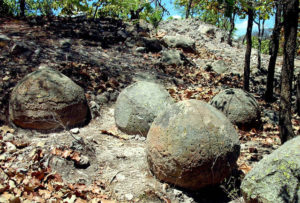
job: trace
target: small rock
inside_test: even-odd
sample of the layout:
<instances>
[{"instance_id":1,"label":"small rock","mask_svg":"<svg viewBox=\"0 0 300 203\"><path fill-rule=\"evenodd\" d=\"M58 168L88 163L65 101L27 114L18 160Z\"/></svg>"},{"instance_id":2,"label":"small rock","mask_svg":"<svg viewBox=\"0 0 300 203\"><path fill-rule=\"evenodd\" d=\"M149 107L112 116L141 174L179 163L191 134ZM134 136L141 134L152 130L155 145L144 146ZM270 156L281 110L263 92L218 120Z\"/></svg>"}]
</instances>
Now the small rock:
<instances>
[{"instance_id":1,"label":"small rock","mask_svg":"<svg viewBox=\"0 0 300 203\"><path fill-rule=\"evenodd\" d=\"M149 38L145 37L144 39L143 37L143 41L146 51L151 52L152 52L156 53L161 51L162 50L162 46L159 40L155 38Z\"/></svg>"},{"instance_id":2,"label":"small rock","mask_svg":"<svg viewBox=\"0 0 300 203\"><path fill-rule=\"evenodd\" d=\"M125 31L121 30L117 31L118 36L123 37L121 38L125 39L129 36L128 35Z\"/></svg>"},{"instance_id":3,"label":"small rock","mask_svg":"<svg viewBox=\"0 0 300 203\"><path fill-rule=\"evenodd\" d=\"M120 92L117 91L110 93L109 97L110 101L116 101L118 97L119 93Z\"/></svg>"},{"instance_id":4,"label":"small rock","mask_svg":"<svg viewBox=\"0 0 300 203\"><path fill-rule=\"evenodd\" d=\"M167 50L162 52L161 62L167 65L184 65L185 62L182 59L184 56L182 52L178 50Z\"/></svg>"},{"instance_id":5,"label":"small rock","mask_svg":"<svg viewBox=\"0 0 300 203\"><path fill-rule=\"evenodd\" d=\"M6 81L10 79L10 77L9 76L5 76L3 79L3 81Z\"/></svg>"},{"instance_id":6,"label":"small rock","mask_svg":"<svg viewBox=\"0 0 300 203\"><path fill-rule=\"evenodd\" d=\"M72 44L72 40L70 39L61 39L60 41L59 39L59 43L60 45L62 50L67 52L70 51L71 46Z\"/></svg>"},{"instance_id":7,"label":"small rock","mask_svg":"<svg viewBox=\"0 0 300 203\"><path fill-rule=\"evenodd\" d=\"M108 103L108 100L107 95L103 94L99 95L97 95L96 98L97 103L101 105Z\"/></svg>"},{"instance_id":8,"label":"small rock","mask_svg":"<svg viewBox=\"0 0 300 203\"><path fill-rule=\"evenodd\" d=\"M90 164L89 157L85 156L86 155L82 155L81 154L80 159L77 163L76 161L76 167L81 168L86 168L90 166Z\"/></svg>"},{"instance_id":9,"label":"small rock","mask_svg":"<svg viewBox=\"0 0 300 203\"><path fill-rule=\"evenodd\" d=\"M44 147L45 146L45 142L38 142L36 146L39 147Z\"/></svg>"},{"instance_id":10,"label":"small rock","mask_svg":"<svg viewBox=\"0 0 300 203\"><path fill-rule=\"evenodd\" d=\"M28 173L28 169L22 168L18 168L17 171L17 173L24 173L24 175L27 171Z\"/></svg>"},{"instance_id":11,"label":"small rock","mask_svg":"<svg viewBox=\"0 0 300 203\"><path fill-rule=\"evenodd\" d=\"M141 136L137 134L135 137L135 140L139 140Z\"/></svg>"},{"instance_id":12,"label":"small rock","mask_svg":"<svg viewBox=\"0 0 300 203\"><path fill-rule=\"evenodd\" d=\"M77 196L73 195L69 198L64 199L63 203L64 202L69 203L74 203L76 199L76 197Z\"/></svg>"},{"instance_id":13,"label":"small rock","mask_svg":"<svg viewBox=\"0 0 300 203\"><path fill-rule=\"evenodd\" d=\"M176 189L175 188L173 192L176 197L180 197L182 195L182 191Z\"/></svg>"},{"instance_id":14,"label":"small rock","mask_svg":"<svg viewBox=\"0 0 300 203\"><path fill-rule=\"evenodd\" d=\"M216 72L220 74L226 72L229 68L227 64L224 62L226 61L220 60L216 61L212 64L212 69Z\"/></svg>"},{"instance_id":15,"label":"small rock","mask_svg":"<svg viewBox=\"0 0 300 203\"><path fill-rule=\"evenodd\" d=\"M93 109L97 110L98 112L100 110L100 106L94 101L91 101L90 104L90 108Z\"/></svg>"},{"instance_id":16,"label":"small rock","mask_svg":"<svg viewBox=\"0 0 300 203\"><path fill-rule=\"evenodd\" d=\"M6 133L4 137L3 136L3 141L7 142L8 141L12 141L14 137L14 135L10 133Z\"/></svg>"},{"instance_id":17,"label":"small rock","mask_svg":"<svg viewBox=\"0 0 300 203\"><path fill-rule=\"evenodd\" d=\"M8 36L1 34L0 35L0 41L10 41L11 40Z\"/></svg>"},{"instance_id":18,"label":"small rock","mask_svg":"<svg viewBox=\"0 0 300 203\"><path fill-rule=\"evenodd\" d=\"M182 35L170 36L168 35L163 37L163 40L166 45L171 48L182 48L184 51L193 52L195 51L195 40L192 39L188 36Z\"/></svg>"},{"instance_id":19,"label":"small rock","mask_svg":"<svg viewBox=\"0 0 300 203\"><path fill-rule=\"evenodd\" d=\"M12 153L16 152L17 150L16 146L10 142L7 142L6 144L7 152Z\"/></svg>"},{"instance_id":20,"label":"small rock","mask_svg":"<svg viewBox=\"0 0 300 203\"><path fill-rule=\"evenodd\" d=\"M79 134L80 130L79 132L79 128L74 128L70 130L72 134Z\"/></svg>"},{"instance_id":21,"label":"small rock","mask_svg":"<svg viewBox=\"0 0 300 203\"><path fill-rule=\"evenodd\" d=\"M27 57L29 57L33 52L29 47L29 46L22 42L17 42L19 43L15 43L12 47L10 52L11 54L16 56L23 55Z\"/></svg>"},{"instance_id":22,"label":"small rock","mask_svg":"<svg viewBox=\"0 0 300 203\"><path fill-rule=\"evenodd\" d=\"M7 159L8 157L9 156L5 153L3 154L1 154L0 157L0 161L3 161Z\"/></svg>"},{"instance_id":23,"label":"small rock","mask_svg":"<svg viewBox=\"0 0 300 203\"><path fill-rule=\"evenodd\" d=\"M141 137L137 140L141 141L145 141L146 139L146 137Z\"/></svg>"},{"instance_id":24,"label":"small rock","mask_svg":"<svg viewBox=\"0 0 300 203\"><path fill-rule=\"evenodd\" d=\"M74 136L75 139L72 143L70 147L72 149L76 151L79 151L83 149L83 147L84 141L82 137L78 136Z\"/></svg>"},{"instance_id":25,"label":"small rock","mask_svg":"<svg viewBox=\"0 0 300 203\"><path fill-rule=\"evenodd\" d=\"M125 176L121 174L119 174L116 176L116 180L120 182L125 180Z\"/></svg>"},{"instance_id":26,"label":"small rock","mask_svg":"<svg viewBox=\"0 0 300 203\"><path fill-rule=\"evenodd\" d=\"M146 48L144 47L137 47L135 50L136 52L141 53L145 53L146 52Z\"/></svg>"},{"instance_id":27,"label":"small rock","mask_svg":"<svg viewBox=\"0 0 300 203\"><path fill-rule=\"evenodd\" d=\"M131 201L133 198L133 196L130 192L129 194L125 194L125 196L126 200Z\"/></svg>"},{"instance_id":28,"label":"small rock","mask_svg":"<svg viewBox=\"0 0 300 203\"><path fill-rule=\"evenodd\" d=\"M14 189L16 186L15 182L13 180L9 180L9 185L10 189Z\"/></svg>"},{"instance_id":29,"label":"small rock","mask_svg":"<svg viewBox=\"0 0 300 203\"><path fill-rule=\"evenodd\" d=\"M100 112L100 106L94 101L91 101L90 104L90 111L91 109L92 118L95 118L99 116L100 114L99 110Z\"/></svg>"}]
</instances>

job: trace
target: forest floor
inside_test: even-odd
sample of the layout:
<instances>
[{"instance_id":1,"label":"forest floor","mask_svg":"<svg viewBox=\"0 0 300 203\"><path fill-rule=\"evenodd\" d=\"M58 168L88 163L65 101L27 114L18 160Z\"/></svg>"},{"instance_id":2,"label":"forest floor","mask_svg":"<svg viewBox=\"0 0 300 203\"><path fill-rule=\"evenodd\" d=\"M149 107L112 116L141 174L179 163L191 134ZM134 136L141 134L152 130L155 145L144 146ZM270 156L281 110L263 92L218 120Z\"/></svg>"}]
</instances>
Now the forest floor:
<instances>
[{"instance_id":1,"label":"forest floor","mask_svg":"<svg viewBox=\"0 0 300 203\"><path fill-rule=\"evenodd\" d=\"M116 42L105 47L105 38L101 42L80 37L73 37L65 33L72 24L78 23L73 21L69 24L59 24L59 20L48 21L44 19L42 26L35 22L12 19L0 19L0 38L4 35L10 39L0 41L0 76L1 119L0 136L0 202L145 202L243 202L239 189L240 182L244 176L264 155L269 154L280 146L278 127L278 88L275 94L277 101L270 104L265 103L260 90L265 88L261 80L255 77L251 86L251 91L261 106L263 125L262 129L253 129L246 131L236 128L240 135L241 153L237 163L237 170L219 186L195 192L186 191L168 184L159 182L150 172L147 163L145 150L146 138L136 135L127 135L117 129L114 119L114 104L118 94L123 88L136 81L143 80L151 80L165 85L171 96L178 101L188 99L199 99L207 102L222 89L230 87L242 88L242 77L238 74L225 73L220 75L212 71L206 71L202 66L159 66L160 53L136 53L137 44L129 44L128 38L123 40L113 38ZM7 123L9 96L13 88L19 80L29 73L37 69L40 64L45 64L60 71L69 77L84 89L94 117L88 125L78 129L67 130L60 132L44 134L31 130L14 128ZM198 44L197 53L184 53L190 61L224 59L218 53ZM296 134L300 134L300 118L293 113L293 126ZM243 58L243 47L238 48L236 43L235 54L238 58ZM62 46L66 41L72 45L66 51ZM103 26L111 26L111 22L103 20ZM280 69L283 60L279 58L277 64ZM296 66L300 66L300 60L295 60ZM84 27L85 32L89 32L91 28ZM267 76L259 73L261 78ZM264 56L266 62L269 56ZM115 27L109 29L119 29Z\"/></svg>"}]
</instances>

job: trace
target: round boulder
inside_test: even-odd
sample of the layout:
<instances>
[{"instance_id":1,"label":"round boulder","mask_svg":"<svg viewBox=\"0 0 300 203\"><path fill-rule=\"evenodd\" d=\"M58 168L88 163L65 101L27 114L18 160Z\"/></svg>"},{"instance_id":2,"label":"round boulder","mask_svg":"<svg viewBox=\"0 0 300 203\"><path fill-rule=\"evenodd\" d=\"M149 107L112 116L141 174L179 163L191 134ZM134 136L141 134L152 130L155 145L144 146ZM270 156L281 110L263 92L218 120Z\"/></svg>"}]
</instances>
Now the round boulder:
<instances>
[{"instance_id":1,"label":"round boulder","mask_svg":"<svg viewBox=\"0 0 300 203\"><path fill-rule=\"evenodd\" d=\"M151 82L141 81L131 85L123 90L119 95L117 99L115 110L115 118L116 124L120 130L128 134L140 134L146 136L151 124L160 111L164 110L166 107L174 102L167 91L166 91L163 86Z\"/></svg>"},{"instance_id":2,"label":"round boulder","mask_svg":"<svg viewBox=\"0 0 300 203\"><path fill-rule=\"evenodd\" d=\"M188 100L174 104L169 108L157 116L152 124L147 136L147 159L150 169L157 178L161 180L189 190L197 190L207 186L218 184L225 178L229 176L232 170L236 165L236 161L239 155L240 150L239 137L233 126L227 118L220 112L212 106L204 102L196 100Z\"/></svg>"},{"instance_id":3,"label":"round boulder","mask_svg":"<svg viewBox=\"0 0 300 203\"><path fill-rule=\"evenodd\" d=\"M230 88L222 91L215 96L209 103L219 110L223 112L233 124L235 124L241 128L245 128L260 127L260 109L258 104L255 98L249 93L241 89L234 88Z\"/></svg>"},{"instance_id":4,"label":"round boulder","mask_svg":"<svg viewBox=\"0 0 300 203\"><path fill-rule=\"evenodd\" d=\"M10 120L16 125L23 128L40 130L43 131L54 131L59 129L68 128L84 124L88 122L90 118L90 113L85 96L84 91L81 87L74 83L71 79L57 71L44 67L24 77L15 87L12 92L9 104L9 108Z\"/></svg>"}]
</instances>

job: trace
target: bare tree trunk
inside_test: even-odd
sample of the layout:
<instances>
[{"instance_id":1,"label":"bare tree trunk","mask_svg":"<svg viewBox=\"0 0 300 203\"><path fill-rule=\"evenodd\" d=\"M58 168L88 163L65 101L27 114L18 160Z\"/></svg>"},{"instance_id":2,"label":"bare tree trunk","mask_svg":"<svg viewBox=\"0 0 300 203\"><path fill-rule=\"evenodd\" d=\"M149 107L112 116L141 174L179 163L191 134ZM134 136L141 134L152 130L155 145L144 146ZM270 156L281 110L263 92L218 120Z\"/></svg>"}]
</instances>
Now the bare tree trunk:
<instances>
[{"instance_id":1,"label":"bare tree trunk","mask_svg":"<svg viewBox=\"0 0 300 203\"><path fill-rule=\"evenodd\" d=\"M281 20L282 14L282 6L281 1L280 1L276 3L276 8L275 23L273 31L271 38L270 45L270 51L269 51L271 56L270 57L268 68L267 82L267 86L265 94L265 100L266 102L270 102L274 101L273 95L274 83L274 76L276 61L279 48L280 33L282 26Z\"/></svg>"},{"instance_id":2,"label":"bare tree trunk","mask_svg":"<svg viewBox=\"0 0 300 203\"><path fill-rule=\"evenodd\" d=\"M20 6L20 15L21 17L25 17L25 0L19 0Z\"/></svg>"},{"instance_id":3,"label":"bare tree trunk","mask_svg":"<svg viewBox=\"0 0 300 203\"><path fill-rule=\"evenodd\" d=\"M192 2L194 0L189 0L188 3L186 11L186 19L188 19L190 15L191 8Z\"/></svg>"},{"instance_id":4,"label":"bare tree trunk","mask_svg":"<svg viewBox=\"0 0 300 203\"><path fill-rule=\"evenodd\" d=\"M296 99L297 97L297 103L296 101L297 105L297 112L300 117L300 73L298 74L297 83L297 94Z\"/></svg>"},{"instance_id":5,"label":"bare tree trunk","mask_svg":"<svg viewBox=\"0 0 300 203\"><path fill-rule=\"evenodd\" d=\"M228 45L232 46L232 35L235 27L235 23L234 21L236 13L234 10L230 18L230 29L228 35L227 41Z\"/></svg>"},{"instance_id":6,"label":"bare tree trunk","mask_svg":"<svg viewBox=\"0 0 300 203\"><path fill-rule=\"evenodd\" d=\"M258 42L257 57L258 55L257 68L260 69L261 69L261 21L260 17L257 24L258 28L258 37L257 35Z\"/></svg>"},{"instance_id":7,"label":"bare tree trunk","mask_svg":"<svg viewBox=\"0 0 300 203\"><path fill-rule=\"evenodd\" d=\"M280 102L279 123L279 127L281 142L283 143L288 140L296 136L293 131L291 120L291 99L292 85L294 66L294 62L296 47L297 28L298 22L298 14L299 0L285 0L284 3L283 15L284 17L284 37L285 39L284 44L283 67L282 65L281 82Z\"/></svg>"},{"instance_id":8,"label":"bare tree trunk","mask_svg":"<svg viewBox=\"0 0 300 203\"><path fill-rule=\"evenodd\" d=\"M249 8L248 11L248 21L246 37L247 42L247 46L245 55L244 70L244 81L243 88L245 91L249 91L250 72L250 61L252 44L252 40L251 38L252 34L252 30L254 18L254 12L252 8ZM249 6L252 7L252 5Z\"/></svg>"}]
</instances>

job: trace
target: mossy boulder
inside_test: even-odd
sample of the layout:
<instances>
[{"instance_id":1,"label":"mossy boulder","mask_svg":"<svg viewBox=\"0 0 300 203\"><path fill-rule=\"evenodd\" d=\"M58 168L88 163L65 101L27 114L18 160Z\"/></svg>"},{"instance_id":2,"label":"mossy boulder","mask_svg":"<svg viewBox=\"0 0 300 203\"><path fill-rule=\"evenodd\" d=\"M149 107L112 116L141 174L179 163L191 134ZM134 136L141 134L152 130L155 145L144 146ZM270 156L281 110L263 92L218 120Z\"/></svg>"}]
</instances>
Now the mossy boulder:
<instances>
[{"instance_id":1,"label":"mossy boulder","mask_svg":"<svg viewBox=\"0 0 300 203\"><path fill-rule=\"evenodd\" d=\"M241 89L235 88L232 88L221 91L211 99L210 104L217 108L218 110L222 111L231 122L241 128L259 128L261 123L261 115L260 108L254 96L247 92Z\"/></svg>"},{"instance_id":2,"label":"mossy boulder","mask_svg":"<svg viewBox=\"0 0 300 203\"><path fill-rule=\"evenodd\" d=\"M118 128L122 131L128 134L138 134L146 136L151 125L155 117L169 105L175 103L169 94L162 85L157 84L152 82L140 81L133 84L124 89L119 95L117 99L115 110L115 121Z\"/></svg>"},{"instance_id":3,"label":"mossy boulder","mask_svg":"<svg viewBox=\"0 0 300 203\"><path fill-rule=\"evenodd\" d=\"M190 190L197 190L207 186L218 184L225 178L229 176L232 170L236 165L236 161L240 152L239 136L231 123L222 113L212 106L204 102L196 100L188 100L174 104L157 116L152 124L147 136L147 159L150 169L157 178L162 181Z\"/></svg>"},{"instance_id":4,"label":"mossy boulder","mask_svg":"<svg viewBox=\"0 0 300 203\"><path fill-rule=\"evenodd\" d=\"M12 92L9 104L9 112L10 120L17 126L22 128L39 130L44 131L55 131L61 129L68 128L85 124L90 120L90 113L85 96L84 91L81 87L74 83L71 79L57 71L46 67L44 67L24 77L15 87Z\"/></svg>"},{"instance_id":5,"label":"mossy boulder","mask_svg":"<svg viewBox=\"0 0 300 203\"><path fill-rule=\"evenodd\" d=\"M242 182L241 186L241 190L244 198L246 202L257 202L270 203L277 202L275 203L298 202L300 199L300 138L299 136L287 142L272 153L264 157L261 161L257 163L251 171L247 174Z\"/></svg>"}]
</instances>

